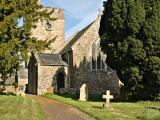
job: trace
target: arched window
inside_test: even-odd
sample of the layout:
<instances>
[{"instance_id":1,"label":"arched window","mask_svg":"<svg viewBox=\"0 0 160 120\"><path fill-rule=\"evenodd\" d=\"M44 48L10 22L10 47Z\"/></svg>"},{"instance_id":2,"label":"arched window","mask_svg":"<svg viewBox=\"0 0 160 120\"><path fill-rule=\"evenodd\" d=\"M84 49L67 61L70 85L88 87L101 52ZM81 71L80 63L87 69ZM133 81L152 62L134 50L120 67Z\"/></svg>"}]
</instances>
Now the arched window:
<instances>
[{"instance_id":1,"label":"arched window","mask_svg":"<svg viewBox=\"0 0 160 120\"><path fill-rule=\"evenodd\" d=\"M102 66L101 61L101 54L99 53L97 57L97 69L101 69L101 64Z\"/></svg>"},{"instance_id":2,"label":"arched window","mask_svg":"<svg viewBox=\"0 0 160 120\"><path fill-rule=\"evenodd\" d=\"M91 48L92 52L90 53L92 53L91 58L91 69L94 70L101 69L105 69L105 65L106 55L105 56L101 50L100 45L100 41L97 42L92 44Z\"/></svg>"},{"instance_id":3,"label":"arched window","mask_svg":"<svg viewBox=\"0 0 160 120\"><path fill-rule=\"evenodd\" d=\"M96 69L96 46L93 42L92 47L92 69Z\"/></svg>"}]
</instances>

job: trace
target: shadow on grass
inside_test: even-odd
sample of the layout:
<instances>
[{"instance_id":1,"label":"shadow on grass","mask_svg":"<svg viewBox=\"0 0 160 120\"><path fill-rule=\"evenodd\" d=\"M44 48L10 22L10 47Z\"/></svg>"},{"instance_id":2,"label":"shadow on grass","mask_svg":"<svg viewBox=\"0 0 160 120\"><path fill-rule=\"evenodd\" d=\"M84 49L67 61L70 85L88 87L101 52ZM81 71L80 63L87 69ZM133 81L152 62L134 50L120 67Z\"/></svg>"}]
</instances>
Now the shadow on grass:
<instances>
[{"instance_id":1,"label":"shadow on grass","mask_svg":"<svg viewBox=\"0 0 160 120\"><path fill-rule=\"evenodd\" d=\"M0 96L16 96L16 94L11 92L3 93L5 92L0 92Z\"/></svg>"},{"instance_id":2,"label":"shadow on grass","mask_svg":"<svg viewBox=\"0 0 160 120\"><path fill-rule=\"evenodd\" d=\"M70 98L74 100L78 100L79 95L77 94L63 94L53 93L56 95L66 98Z\"/></svg>"},{"instance_id":3,"label":"shadow on grass","mask_svg":"<svg viewBox=\"0 0 160 120\"><path fill-rule=\"evenodd\" d=\"M92 106L92 108L99 109L104 109L103 105L102 107L98 106Z\"/></svg>"},{"instance_id":4,"label":"shadow on grass","mask_svg":"<svg viewBox=\"0 0 160 120\"><path fill-rule=\"evenodd\" d=\"M88 101L93 102L102 102L105 100L102 99L102 95L90 95L88 99ZM81 95L78 94L56 94L56 95L66 98L70 98L74 100L79 100L79 96Z\"/></svg>"},{"instance_id":5,"label":"shadow on grass","mask_svg":"<svg viewBox=\"0 0 160 120\"><path fill-rule=\"evenodd\" d=\"M91 102L105 102L105 99L102 99L102 95L99 95L95 94L93 95L89 95L88 101ZM73 100L79 100L79 96L81 95L77 94L68 94L70 93L62 94L54 93L54 94L65 98L69 98ZM118 102L125 103L129 103L127 102L131 103L134 103L141 102L141 101L130 100L126 101L128 100L122 100L118 98L116 99L111 100L112 103L116 103ZM142 101L142 103L143 102L145 101Z\"/></svg>"}]
</instances>

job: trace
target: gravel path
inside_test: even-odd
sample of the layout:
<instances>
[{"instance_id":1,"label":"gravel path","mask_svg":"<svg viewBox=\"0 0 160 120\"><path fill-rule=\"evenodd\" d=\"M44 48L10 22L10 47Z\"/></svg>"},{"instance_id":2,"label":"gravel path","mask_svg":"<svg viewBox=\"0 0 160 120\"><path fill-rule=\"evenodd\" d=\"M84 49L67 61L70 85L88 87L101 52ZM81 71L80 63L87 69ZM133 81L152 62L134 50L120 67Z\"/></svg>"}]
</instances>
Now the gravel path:
<instances>
[{"instance_id":1,"label":"gravel path","mask_svg":"<svg viewBox=\"0 0 160 120\"><path fill-rule=\"evenodd\" d=\"M95 120L93 119L92 119L87 115L84 113L83 113L77 109L73 107L57 101L52 99L44 98L46 97L36 96L32 96L30 97L34 99L40 103L45 114L48 119L46 120Z\"/></svg>"}]
</instances>

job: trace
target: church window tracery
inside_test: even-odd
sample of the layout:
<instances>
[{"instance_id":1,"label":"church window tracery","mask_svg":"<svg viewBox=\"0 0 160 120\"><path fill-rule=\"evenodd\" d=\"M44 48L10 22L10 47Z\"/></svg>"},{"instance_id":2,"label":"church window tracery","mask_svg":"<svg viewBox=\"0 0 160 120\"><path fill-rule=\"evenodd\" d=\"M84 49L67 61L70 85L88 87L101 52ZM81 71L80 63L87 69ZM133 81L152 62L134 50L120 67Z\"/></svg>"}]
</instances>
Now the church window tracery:
<instances>
[{"instance_id":1,"label":"church window tracery","mask_svg":"<svg viewBox=\"0 0 160 120\"><path fill-rule=\"evenodd\" d=\"M92 52L90 53L92 54L91 57L91 69L94 70L100 70L105 69L105 63L106 55L103 54L100 47L100 41L96 42L98 43L93 43L91 47Z\"/></svg>"}]
</instances>

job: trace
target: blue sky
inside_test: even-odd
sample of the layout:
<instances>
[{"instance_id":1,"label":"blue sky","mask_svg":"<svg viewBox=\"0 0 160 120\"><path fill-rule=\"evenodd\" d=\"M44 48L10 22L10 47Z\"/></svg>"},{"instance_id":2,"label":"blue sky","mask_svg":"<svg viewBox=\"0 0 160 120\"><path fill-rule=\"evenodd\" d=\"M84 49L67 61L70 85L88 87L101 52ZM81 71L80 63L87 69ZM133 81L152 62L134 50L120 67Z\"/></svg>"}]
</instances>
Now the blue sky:
<instances>
[{"instance_id":1,"label":"blue sky","mask_svg":"<svg viewBox=\"0 0 160 120\"><path fill-rule=\"evenodd\" d=\"M102 9L103 4L103 0L41 0L41 4L45 6L53 7L57 7L62 8L65 10L65 34L66 38L68 38L76 32L80 30L95 20L98 14L99 9Z\"/></svg>"}]
</instances>

